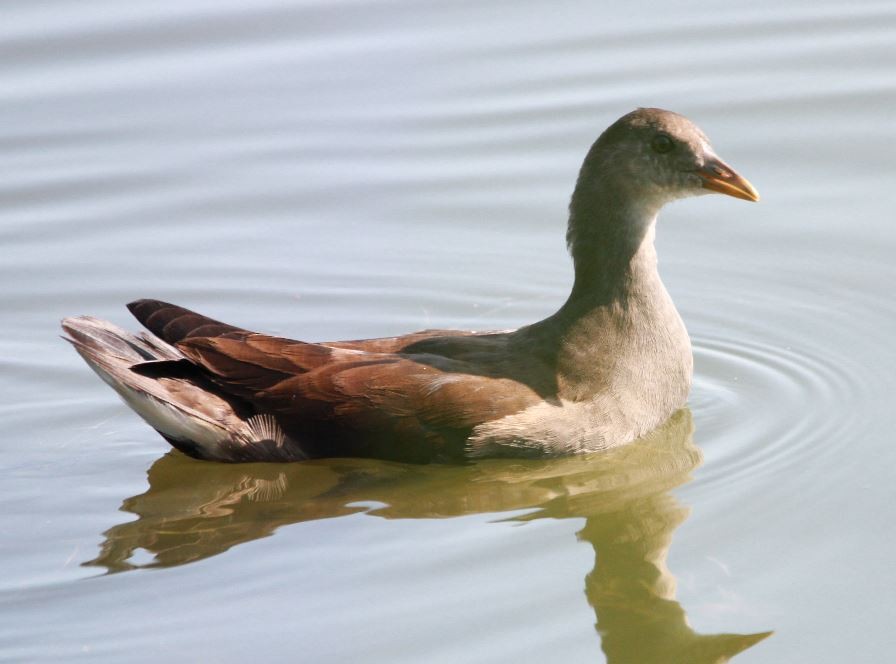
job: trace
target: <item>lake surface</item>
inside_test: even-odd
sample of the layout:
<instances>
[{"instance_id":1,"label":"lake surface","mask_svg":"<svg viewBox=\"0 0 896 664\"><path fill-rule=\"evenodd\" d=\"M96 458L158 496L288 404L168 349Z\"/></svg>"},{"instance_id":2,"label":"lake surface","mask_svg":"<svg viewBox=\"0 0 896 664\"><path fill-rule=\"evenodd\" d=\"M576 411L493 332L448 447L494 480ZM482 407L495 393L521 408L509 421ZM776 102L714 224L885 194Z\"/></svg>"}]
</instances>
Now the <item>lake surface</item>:
<instances>
[{"instance_id":1,"label":"lake surface","mask_svg":"<svg viewBox=\"0 0 896 664\"><path fill-rule=\"evenodd\" d=\"M896 106L896 7L890 2L625 3L537 2L89 2L5 2L0 10L0 472L0 660L12 662L485 662L742 663L890 661L895 590L893 340L896 334L893 110ZM134 328L122 304L139 297L163 298L245 327L312 340L390 335L427 327L510 328L544 317L563 302L572 279L564 244L565 208L583 155L600 130L635 106L661 106L689 115L709 134L719 154L753 182L764 198L758 206L719 196L679 202L664 210L657 233L662 275L693 337L697 375L688 410L643 442L611 454L541 462L487 461L460 468L348 460L228 467L177 455L102 384L58 335L61 316L89 313Z\"/></svg>"}]
</instances>

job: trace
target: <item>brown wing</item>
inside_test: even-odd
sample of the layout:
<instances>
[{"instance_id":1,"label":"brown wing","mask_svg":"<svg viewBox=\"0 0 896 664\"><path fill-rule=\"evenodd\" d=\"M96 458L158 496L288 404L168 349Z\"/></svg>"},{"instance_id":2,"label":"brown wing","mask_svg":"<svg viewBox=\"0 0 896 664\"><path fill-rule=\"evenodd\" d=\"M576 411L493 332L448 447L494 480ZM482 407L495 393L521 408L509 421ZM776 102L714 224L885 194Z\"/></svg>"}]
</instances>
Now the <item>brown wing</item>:
<instances>
[{"instance_id":1,"label":"brown wing","mask_svg":"<svg viewBox=\"0 0 896 664\"><path fill-rule=\"evenodd\" d=\"M478 333L456 330L429 329L399 336L357 340L349 340L324 342L320 344L329 347L380 353L398 353L421 342L433 339L443 339L459 337L482 336Z\"/></svg>"},{"instance_id":2,"label":"brown wing","mask_svg":"<svg viewBox=\"0 0 896 664\"><path fill-rule=\"evenodd\" d=\"M204 369L218 386L253 405L258 411L274 413L287 433L301 442L312 456L358 455L421 461L462 456L464 443L471 429L480 423L518 411L541 400L535 390L508 377L502 369L502 349L507 345L507 335L484 335L472 338L459 332L446 337L434 331L393 338L332 344L313 344L248 332L164 303L141 301L130 308L147 327ZM410 349L410 353L379 350Z\"/></svg>"}]
</instances>

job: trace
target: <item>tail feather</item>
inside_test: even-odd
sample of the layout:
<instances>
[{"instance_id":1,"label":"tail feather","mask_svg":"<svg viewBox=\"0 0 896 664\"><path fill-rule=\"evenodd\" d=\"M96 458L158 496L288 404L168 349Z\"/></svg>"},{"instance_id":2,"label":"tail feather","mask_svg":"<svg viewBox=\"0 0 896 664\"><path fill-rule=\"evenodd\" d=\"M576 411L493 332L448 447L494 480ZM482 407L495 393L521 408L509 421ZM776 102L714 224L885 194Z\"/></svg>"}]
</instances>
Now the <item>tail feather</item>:
<instances>
[{"instance_id":1,"label":"tail feather","mask_svg":"<svg viewBox=\"0 0 896 664\"><path fill-rule=\"evenodd\" d=\"M172 346L150 335L134 335L110 323L91 317L66 318L62 324L70 343L98 375L117 392L130 407L174 446L190 456L218 461L286 461L305 458L300 447L285 435L273 416L256 414L248 405L229 395L222 393L196 369L192 372L183 370L188 361ZM140 373L132 369L145 363L160 369ZM179 367L177 371L166 373L162 370L166 365Z\"/></svg>"},{"instance_id":2,"label":"tail feather","mask_svg":"<svg viewBox=\"0 0 896 664\"><path fill-rule=\"evenodd\" d=\"M88 349L92 352L99 353L124 360L129 360L133 363L150 360L173 359L180 359L184 356L173 347L158 339L153 343L148 335L141 337L135 336L112 324L89 316L76 317L62 320L62 327L69 336L68 340L79 349Z\"/></svg>"},{"instance_id":3,"label":"tail feather","mask_svg":"<svg viewBox=\"0 0 896 664\"><path fill-rule=\"evenodd\" d=\"M226 335L234 335L241 336L249 333L246 330L209 318L188 309L157 300L149 299L142 299L127 304L128 308L138 321L159 338L172 345L189 337L216 337Z\"/></svg>"}]
</instances>

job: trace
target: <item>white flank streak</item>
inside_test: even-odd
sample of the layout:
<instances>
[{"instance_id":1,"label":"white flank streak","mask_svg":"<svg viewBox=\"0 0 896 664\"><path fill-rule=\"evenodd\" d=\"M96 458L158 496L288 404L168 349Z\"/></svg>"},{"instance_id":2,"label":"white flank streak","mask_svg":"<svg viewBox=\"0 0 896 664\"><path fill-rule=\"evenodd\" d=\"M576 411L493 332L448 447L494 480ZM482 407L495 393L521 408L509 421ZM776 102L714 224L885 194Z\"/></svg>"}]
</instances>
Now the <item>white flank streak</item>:
<instances>
[{"instance_id":1,"label":"white flank streak","mask_svg":"<svg viewBox=\"0 0 896 664\"><path fill-rule=\"evenodd\" d=\"M253 438L251 442L258 443L258 442L271 441L275 443L278 448L282 448L286 441L286 436L273 415L265 413L255 415L247 420L247 426Z\"/></svg>"}]
</instances>

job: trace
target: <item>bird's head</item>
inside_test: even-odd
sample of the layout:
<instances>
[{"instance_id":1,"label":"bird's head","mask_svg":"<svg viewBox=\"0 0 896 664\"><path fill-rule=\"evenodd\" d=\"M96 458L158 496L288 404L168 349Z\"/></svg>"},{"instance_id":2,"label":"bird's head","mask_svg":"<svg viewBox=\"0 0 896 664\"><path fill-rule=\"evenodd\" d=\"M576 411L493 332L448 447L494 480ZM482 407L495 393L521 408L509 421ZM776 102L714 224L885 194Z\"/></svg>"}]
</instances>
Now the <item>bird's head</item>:
<instances>
[{"instance_id":1,"label":"bird's head","mask_svg":"<svg viewBox=\"0 0 896 664\"><path fill-rule=\"evenodd\" d=\"M706 135L692 122L679 114L655 108L639 108L616 121L598 138L586 159L579 184L590 188L589 179L614 198L641 202L657 210L664 204L676 199L716 192L751 201L759 201L759 195L750 183L715 154Z\"/></svg>"}]
</instances>

